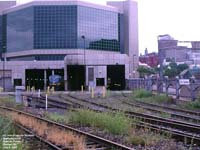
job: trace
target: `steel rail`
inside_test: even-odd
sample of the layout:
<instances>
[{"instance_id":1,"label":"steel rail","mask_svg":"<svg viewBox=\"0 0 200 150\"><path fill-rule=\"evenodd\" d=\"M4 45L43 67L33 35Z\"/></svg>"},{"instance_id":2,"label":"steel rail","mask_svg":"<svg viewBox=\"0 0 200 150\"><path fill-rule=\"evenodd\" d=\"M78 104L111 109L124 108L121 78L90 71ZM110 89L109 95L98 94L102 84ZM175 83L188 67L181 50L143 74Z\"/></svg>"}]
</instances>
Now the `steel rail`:
<instances>
[{"instance_id":1,"label":"steel rail","mask_svg":"<svg viewBox=\"0 0 200 150\"><path fill-rule=\"evenodd\" d=\"M143 102L137 100L133 100L136 102L140 104L142 104L154 107L161 108L169 110L178 112L188 114L199 116L200 116L200 112L197 111L187 110L179 108L174 108L166 106L156 104ZM122 91L122 96L126 97L128 100L128 98Z\"/></svg>"},{"instance_id":2,"label":"steel rail","mask_svg":"<svg viewBox=\"0 0 200 150\"><path fill-rule=\"evenodd\" d=\"M134 150L134 149L118 143L111 141L95 135L82 131L66 125L64 125L60 123L55 122L44 118L39 117L29 113L14 109L15 108L9 108L4 106L0 106L0 109L3 109L9 111L15 112L19 114L22 114L27 116L32 117L38 120L48 123L48 125L54 125L61 128L65 129L77 134L87 137L89 140L97 142L100 144L108 146L110 148L117 148L119 150Z\"/></svg>"}]
</instances>

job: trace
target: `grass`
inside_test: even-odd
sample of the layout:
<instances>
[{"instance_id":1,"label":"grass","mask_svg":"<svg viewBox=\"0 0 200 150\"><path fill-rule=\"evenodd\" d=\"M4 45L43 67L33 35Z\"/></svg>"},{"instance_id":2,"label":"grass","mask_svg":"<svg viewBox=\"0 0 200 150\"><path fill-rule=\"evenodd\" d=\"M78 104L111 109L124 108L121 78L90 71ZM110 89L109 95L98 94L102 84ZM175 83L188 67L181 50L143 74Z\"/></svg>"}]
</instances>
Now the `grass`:
<instances>
[{"instance_id":1,"label":"grass","mask_svg":"<svg viewBox=\"0 0 200 150\"><path fill-rule=\"evenodd\" d=\"M105 113L107 112L100 113L88 110L79 109L76 113L75 111L71 117L70 116L70 121L73 123L78 123L78 124L87 126L96 127L104 130L110 133L115 134L127 134L131 127L131 123L130 120L121 113L114 114L110 113Z\"/></svg>"},{"instance_id":2,"label":"grass","mask_svg":"<svg viewBox=\"0 0 200 150\"><path fill-rule=\"evenodd\" d=\"M68 115L61 115L57 113L45 113L45 116L49 119L53 121L67 124L69 122L69 118Z\"/></svg>"},{"instance_id":3,"label":"grass","mask_svg":"<svg viewBox=\"0 0 200 150\"><path fill-rule=\"evenodd\" d=\"M13 107L20 110L23 108L23 104L22 103L20 104L21 103L16 103L15 100L15 98L10 96L6 96L4 97L0 97L0 105L1 105L9 107Z\"/></svg>"},{"instance_id":4,"label":"grass","mask_svg":"<svg viewBox=\"0 0 200 150\"><path fill-rule=\"evenodd\" d=\"M179 107L191 110L199 110L200 108L200 99L198 99L195 101L188 102L184 104L180 104L182 105Z\"/></svg>"},{"instance_id":5,"label":"grass","mask_svg":"<svg viewBox=\"0 0 200 150\"><path fill-rule=\"evenodd\" d=\"M134 98L145 98L153 96L151 95L153 94L149 91L147 91L143 89L138 89L140 90L134 90L133 93Z\"/></svg>"},{"instance_id":6,"label":"grass","mask_svg":"<svg viewBox=\"0 0 200 150\"><path fill-rule=\"evenodd\" d=\"M165 118L171 118L171 115L169 113L161 112L159 115L160 117Z\"/></svg>"},{"instance_id":7,"label":"grass","mask_svg":"<svg viewBox=\"0 0 200 150\"><path fill-rule=\"evenodd\" d=\"M11 134L15 134L16 132L13 124L11 120L3 117L0 117L0 136L3 137L1 136L8 134L6 135Z\"/></svg>"},{"instance_id":8,"label":"grass","mask_svg":"<svg viewBox=\"0 0 200 150\"><path fill-rule=\"evenodd\" d=\"M0 105L10 106L14 106L15 102L15 101L14 97L8 96L6 97L0 97Z\"/></svg>"},{"instance_id":9,"label":"grass","mask_svg":"<svg viewBox=\"0 0 200 150\"><path fill-rule=\"evenodd\" d=\"M130 143L134 145L150 146L155 145L160 142L163 141L169 140L170 139L170 135L166 135L158 133L152 132L147 128L143 128L145 129L136 130L138 131L133 130L133 132L127 139L128 143Z\"/></svg>"},{"instance_id":10,"label":"grass","mask_svg":"<svg viewBox=\"0 0 200 150\"><path fill-rule=\"evenodd\" d=\"M13 123L11 120L12 119L5 118L0 116L0 138L3 139L3 136L9 135L13 135L17 134L17 132ZM6 148L7 150L11 150L12 148L12 146L16 146L16 148L14 149L19 150L23 150L28 147L27 146L25 143L21 142L20 143L13 141L14 142L9 141L9 142L11 145L10 149L9 147ZM4 144L2 140L0 142L0 150L6 149L5 148L3 145Z\"/></svg>"},{"instance_id":11,"label":"grass","mask_svg":"<svg viewBox=\"0 0 200 150\"><path fill-rule=\"evenodd\" d=\"M173 103L173 99L165 94L155 95L154 95L149 91L147 91L143 89L141 89L133 91L133 100L135 100L149 103L160 104L169 104Z\"/></svg>"}]
</instances>

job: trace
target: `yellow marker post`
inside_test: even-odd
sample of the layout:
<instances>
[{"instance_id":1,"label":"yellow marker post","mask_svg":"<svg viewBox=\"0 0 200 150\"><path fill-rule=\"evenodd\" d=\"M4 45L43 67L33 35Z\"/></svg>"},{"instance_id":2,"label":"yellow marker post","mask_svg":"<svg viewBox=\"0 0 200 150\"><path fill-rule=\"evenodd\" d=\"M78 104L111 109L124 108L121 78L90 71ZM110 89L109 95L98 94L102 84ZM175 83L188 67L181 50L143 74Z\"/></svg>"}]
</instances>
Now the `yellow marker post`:
<instances>
[{"instance_id":1,"label":"yellow marker post","mask_svg":"<svg viewBox=\"0 0 200 150\"><path fill-rule=\"evenodd\" d=\"M32 89L32 92L35 92L35 87L33 85Z\"/></svg>"},{"instance_id":2,"label":"yellow marker post","mask_svg":"<svg viewBox=\"0 0 200 150\"><path fill-rule=\"evenodd\" d=\"M92 87L91 99L92 98L94 98L94 88Z\"/></svg>"},{"instance_id":3,"label":"yellow marker post","mask_svg":"<svg viewBox=\"0 0 200 150\"><path fill-rule=\"evenodd\" d=\"M51 89L51 93L54 94L55 90L54 85Z\"/></svg>"},{"instance_id":4,"label":"yellow marker post","mask_svg":"<svg viewBox=\"0 0 200 150\"><path fill-rule=\"evenodd\" d=\"M50 94L50 87L48 85L47 90L47 94Z\"/></svg>"},{"instance_id":5,"label":"yellow marker post","mask_svg":"<svg viewBox=\"0 0 200 150\"><path fill-rule=\"evenodd\" d=\"M83 85L81 85L81 92L83 92Z\"/></svg>"},{"instance_id":6,"label":"yellow marker post","mask_svg":"<svg viewBox=\"0 0 200 150\"><path fill-rule=\"evenodd\" d=\"M106 90L104 85L102 89L102 97L105 98L106 94Z\"/></svg>"}]
</instances>

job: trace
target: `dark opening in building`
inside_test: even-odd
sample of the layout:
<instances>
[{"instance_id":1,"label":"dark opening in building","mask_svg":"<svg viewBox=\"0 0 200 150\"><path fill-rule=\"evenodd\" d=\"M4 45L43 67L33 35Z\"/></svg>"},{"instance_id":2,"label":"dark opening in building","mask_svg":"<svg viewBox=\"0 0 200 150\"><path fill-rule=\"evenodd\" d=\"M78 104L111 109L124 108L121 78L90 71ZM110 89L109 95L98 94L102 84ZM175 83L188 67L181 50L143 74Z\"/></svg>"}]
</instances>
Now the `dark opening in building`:
<instances>
[{"instance_id":1,"label":"dark opening in building","mask_svg":"<svg viewBox=\"0 0 200 150\"><path fill-rule=\"evenodd\" d=\"M14 87L17 86L22 86L22 79L14 79Z\"/></svg>"},{"instance_id":2,"label":"dark opening in building","mask_svg":"<svg viewBox=\"0 0 200 150\"><path fill-rule=\"evenodd\" d=\"M125 65L108 65L107 68L107 84L108 89L113 90L124 90L125 88Z\"/></svg>"},{"instance_id":3,"label":"dark opening in building","mask_svg":"<svg viewBox=\"0 0 200 150\"><path fill-rule=\"evenodd\" d=\"M28 69L25 71L26 85L26 86L30 86L30 88L34 86L36 88L34 89L39 89L43 90L44 88L44 70L42 69Z\"/></svg>"},{"instance_id":4,"label":"dark opening in building","mask_svg":"<svg viewBox=\"0 0 200 150\"><path fill-rule=\"evenodd\" d=\"M77 90L81 90L81 86L83 85L84 87L85 83L85 66L83 65L68 65L67 68L67 76L68 86L68 90L76 91Z\"/></svg>"},{"instance_id":5,"label":"dark opening in building","mask_svg":"<svg viewBox=\"0 0 200 150\"><path fill-rule=\"evenodd\" d=\"M64 90L64 69L27 69L25 72L26 86L35 87L35 89L39 89L44 90L44 89L46 85L46 87L51 86L49 80L49 76L51 76L53 71L54 71L55 76L56 74L61 76L62 78L62 79L59 84L54 88L57 90ZM46 83L46 84L45 86L45 81ZM45 80L46 77L46 81Z\"/></svg>"},{"instance_id":6,"label":"dark opening in building","mask_svg":"<svg viewBox=\"0 0 200 150\"><path fill-rule=\"evenodd\" d=\"M96 86L104 86L105 85L105 81L104 78L96 78Z\"/></svg>"}]
</instances>

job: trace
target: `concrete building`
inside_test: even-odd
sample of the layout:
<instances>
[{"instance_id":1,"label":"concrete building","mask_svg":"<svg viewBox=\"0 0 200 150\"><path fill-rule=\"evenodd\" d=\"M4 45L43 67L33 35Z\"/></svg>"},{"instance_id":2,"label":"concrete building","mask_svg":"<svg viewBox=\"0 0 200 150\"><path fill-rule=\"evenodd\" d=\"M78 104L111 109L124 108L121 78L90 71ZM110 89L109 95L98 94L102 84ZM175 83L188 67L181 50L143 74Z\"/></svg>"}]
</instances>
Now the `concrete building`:
<instances>
[{"instance_id":1,"label":"concrete building","mask_svg":"<svg viewBox=\"0 0 200 150\"><path fill-rule=\"evenodd\" d=\"M0 68L1 78L0 82L1 86L6 86L6 88L12 88L16 85L29 86L33 86L37 89L45 89L50 85L49 76L54 75L60 75L64 80L64 84L59 88L62 90L80 90L82 84L86 87L91 86L106 86L113 90L125 89L125 80L133 76L138 63L138 31L137 2L130 0L119 2L108 2L106 6L93 4L76 0L55 0L41 1L37 0L24 4L1 9L0 16L0 47L3 58L0 64Z\"/></svg>"}]
</instances>

